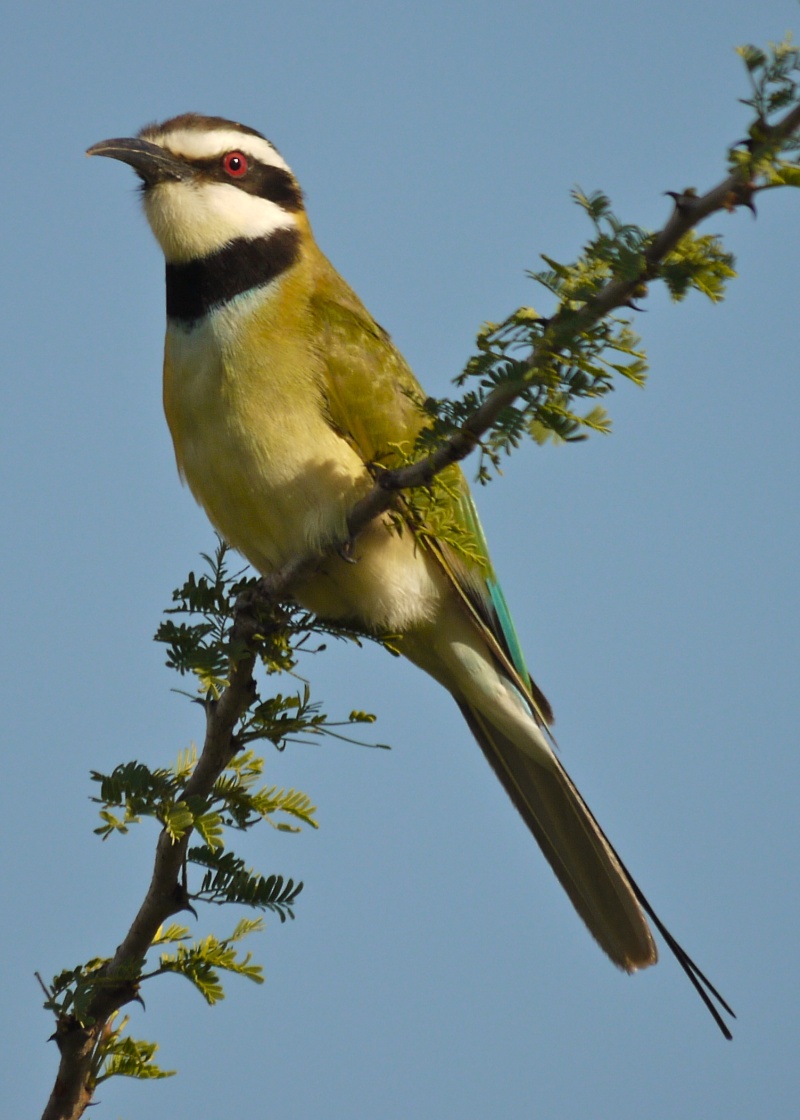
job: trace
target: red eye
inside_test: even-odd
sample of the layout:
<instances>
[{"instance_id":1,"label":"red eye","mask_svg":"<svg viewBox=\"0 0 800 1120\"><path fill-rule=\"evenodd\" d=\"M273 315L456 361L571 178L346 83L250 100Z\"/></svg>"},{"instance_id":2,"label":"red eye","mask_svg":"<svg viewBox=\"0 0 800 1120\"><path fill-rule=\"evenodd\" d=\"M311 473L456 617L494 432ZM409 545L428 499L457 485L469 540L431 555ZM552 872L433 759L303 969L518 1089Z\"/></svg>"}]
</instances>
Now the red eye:
<instances>
[{"instance_id":1,"label":"red eye","mask_svg":"<svg viewBox=\"0 0 800 1120\"><path fill-rule=\"evenodd\" d=\"M239 178L245 175L248 170L248 164L247 159L243 153L239 151L233 151L226 154L223 158L223 168L227 174L234 178Z\"/></svg>"}]
</instances>

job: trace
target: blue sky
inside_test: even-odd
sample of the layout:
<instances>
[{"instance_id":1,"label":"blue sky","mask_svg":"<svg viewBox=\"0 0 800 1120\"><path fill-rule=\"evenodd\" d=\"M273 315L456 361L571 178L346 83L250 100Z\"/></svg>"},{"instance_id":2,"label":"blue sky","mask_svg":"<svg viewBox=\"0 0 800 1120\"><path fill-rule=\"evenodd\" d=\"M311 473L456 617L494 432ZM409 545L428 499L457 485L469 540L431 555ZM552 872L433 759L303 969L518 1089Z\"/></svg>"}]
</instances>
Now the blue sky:
<instances>
[{"instance_id":1,"label":"blue sky","mask_svg":"<svg viewBox=\"0 0 800 1120\"><path fill-rule=\"evenodd\" d=\"M741 271L721 307L696 298L677 308L657 293L637 321L653 367L646 391L625 385L610 401L615 434L571 448L523 448L478 503L533 672L555 706L563 759L654 906L739 1012L734 1042L725 1044L671 958L632 980L616 972L592 944L443 691L379 650L335 650L302 666L331 710L372 709L390 753L333 744L268 756L268 779L307 790L319 807L321 831L292 838L265 829L243 846L253 863L306 881L293 925L272 922L251 946L267 969L263 988L231 980L226 1002L212 1010L179 978L153 983L133 1015L134 1034L160 1040L162 1064L181 1071L170 1083L104 1085L101 1115L161 1119L224 1114L380 1118L559 1118L792 1117L797 1099L798 930L797 717L798 245L800 194L763 197L756 222L746 212L714 218ZM623 218L656 227L670 211L664 190L711 186L723 173L725 145L743 136L745 79L734 45L780 38L799 13L789 0L491 2L178 3L22 3L4 16L4 341L3 457L4 718L3 1095L9 1115L37 1115L51 1087L57 1058L34 978L115 949L147 884L155 830L100 845L87 773L135 757L160 765L202 734L199 712L180 697L151 636L173 588L214 542L203 515L178 481L160 405L163 271L126 168L82 157L87 145L189 109L234 117L267 133L302 180L318 240L437 395L461 367L480 323L526 303L548 306L524 275L542 252L568 260L589 233L568 189L604 189ZM234 920L216 912L197 926L225 933Z\"/></svg>"}]
</instances>

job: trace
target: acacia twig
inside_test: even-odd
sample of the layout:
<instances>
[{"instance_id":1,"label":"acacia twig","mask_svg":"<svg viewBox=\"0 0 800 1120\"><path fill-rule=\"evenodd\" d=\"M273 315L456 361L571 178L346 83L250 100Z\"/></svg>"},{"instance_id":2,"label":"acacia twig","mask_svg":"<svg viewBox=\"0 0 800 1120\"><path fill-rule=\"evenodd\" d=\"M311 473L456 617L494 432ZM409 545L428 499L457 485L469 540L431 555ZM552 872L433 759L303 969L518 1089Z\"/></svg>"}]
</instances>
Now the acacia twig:
<instances>
[{"instance_id":1,"label":"acacia twig","mask_svg":"<svg viewBox=\"0 0 800 1120\"><path fill-rule=\"evenodd\" d=\"M660 265L687 233L713 214L745 206L750 208L757 189L742 170L737 169L700 197L691 191L668 192L674 201L674 209L663 229L656 233L643 255L645 263L638 273L624 279L612 278L577 311L558 311L532 350L527 369L517 378L497 386L459 429L432 452L409 465L381 472L371 490L355 504L347 519L347 536L330 544L326 550L294 559L260 581L261 597L264 603L281 599L313 572L325 555L347 551L357 536L376 518L390 509L398 492L427 485L445 468L466 458L497 423L503 412L522 395L545 360L559 355L571 341L616 309L628 306L645 285L656 276ZM775 145L800 130L800 105L796 105L774 126L761 125L762 147Z\"/></svg>"}]
</instances>

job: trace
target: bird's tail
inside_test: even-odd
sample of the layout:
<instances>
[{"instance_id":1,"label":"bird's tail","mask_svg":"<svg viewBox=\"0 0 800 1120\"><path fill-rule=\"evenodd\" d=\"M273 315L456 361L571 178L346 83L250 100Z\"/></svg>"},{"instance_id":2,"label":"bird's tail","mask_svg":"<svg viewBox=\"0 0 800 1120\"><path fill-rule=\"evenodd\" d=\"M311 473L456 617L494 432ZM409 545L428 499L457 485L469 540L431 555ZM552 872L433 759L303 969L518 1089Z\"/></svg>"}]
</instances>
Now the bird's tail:
<instances>
[{"instance_id":1,"label":"bird's tail","mask_svg":"<svg viewBox=\"0 0 800 1120\"><path fill-rule=\"evenodd\" d=\"M489 723L483 714L464 702L458 702L467 722L495 772L538 843L556 875L591 934L614 963L629 973L648 966L658 959L657 950L632 882L597 822L557 757L549 750L534 755L522 749L503 732Z\"/></svg>"},{"instance_id":2,"label":"bird's tail","mask_svg":"<svg viewBox=\"0 0 800 1120\"><path fill-rule=\"evenodd\" d=\"M488 721L484 713L456 696L464 717L492 767L529 828L590 933L613 962L629 973L656 963L659 955L645 914L651 918L727 1039L732 1036L713 1000L734 1018L733 1011L662 923L604 833L560 761L550 749L540 728L531 719L526 738L538 740L538 749L531 750L532 743L518 744L507 728L502 730Z\"/></svg>"}]
</instances>

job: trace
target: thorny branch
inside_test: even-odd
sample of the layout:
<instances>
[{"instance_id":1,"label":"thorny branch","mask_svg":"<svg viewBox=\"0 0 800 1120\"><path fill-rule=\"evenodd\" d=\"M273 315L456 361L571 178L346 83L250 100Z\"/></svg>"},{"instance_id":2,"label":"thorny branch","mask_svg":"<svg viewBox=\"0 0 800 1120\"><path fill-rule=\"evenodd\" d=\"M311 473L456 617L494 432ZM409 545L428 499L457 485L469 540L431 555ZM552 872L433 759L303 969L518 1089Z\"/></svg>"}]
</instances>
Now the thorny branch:
<instances>
[{"instance_id":1,"label":"thorny branch","mask_svg":"<svg viewBox=\"0 0 800 1120\"><path fill-rule=\"evenodd\" d=\"M190 907L183 882L184 865L191 829L177 842L164 829L159 836L151 881L145 898L127 934L104 971L88 1009L87 1026L70 1019L59 1023L54 1037L60 1051L60 1064L53 1090L43 1114L43 1120L78 1120L91 1101L94 1089L91 1076L95 1049L111 1016L125 1004L140 998L135 976L161 925L171 916ZM206 704L206 731L202 753L184 791L184 798L209 796L220 775L238 750L234 728L249 704L255 685L253 674L257 654L248 651L232 666L229 683L217 701ZM232 638L245 642L253 640L255 624L252 612L243 605L234 623Z\"/></svg>"},{"instance_id":2,"label":"thorny branch","mask_svg":"<svg viewBox=\"0 0 800 1120\"><path fill-rule=\"evenodd\" d=\"M461 428L430 454L407 466L381 472L372 490L356 503L347 520L348 538L331 544L328 553L346 551L358 535L376 518L390 509L398 492L426 485L445 468L466 458L494 426L500 416L523 392L545 359L557 356L569 341L616 309L629 306L645 285L657 275L658 267L678 244L683 236L713 214L743 206L753 208L753 198L758 190L743 170L736 170L702 196L690 192L668 192L674 200L673 213L661 231L657 233L644 254L645 264L638 274L625 279L612 278L578 313L559 311L550 321L543 335L532 351L527 372L515 380L496 387ZM296 558L260 582L264 603L282 598L318 565L321 554ZM762 125L763 145L776 144L800 131L800 108L798 104L771 128Z\"/></svg>"}]
</instances>

